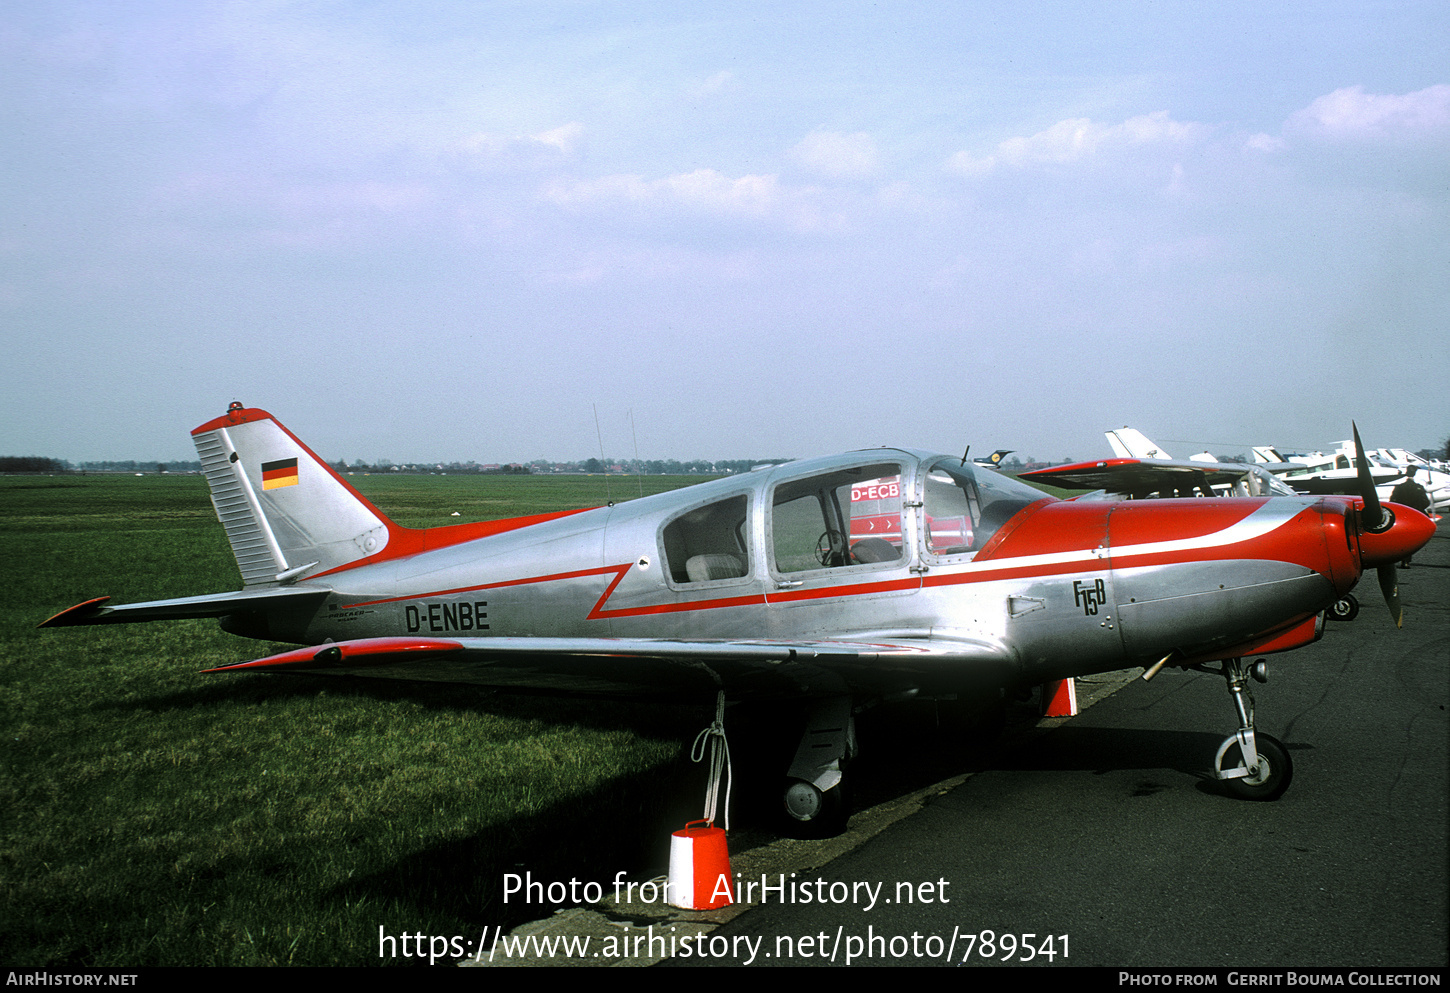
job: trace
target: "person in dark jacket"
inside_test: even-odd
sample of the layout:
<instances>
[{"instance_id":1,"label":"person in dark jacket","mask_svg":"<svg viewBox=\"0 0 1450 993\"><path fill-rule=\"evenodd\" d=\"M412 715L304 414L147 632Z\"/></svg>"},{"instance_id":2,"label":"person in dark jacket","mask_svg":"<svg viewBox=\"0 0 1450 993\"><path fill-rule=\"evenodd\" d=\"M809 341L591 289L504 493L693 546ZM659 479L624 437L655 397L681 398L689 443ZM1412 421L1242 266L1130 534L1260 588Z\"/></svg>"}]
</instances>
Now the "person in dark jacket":
<instances>
[{"instance_id":1,"label":"person in dark jacket","mask_svg":"<svg viewBox=\"0 0 1450 993\"><path fill-rule=\"evenodd\" d=\"M1430 501L1426 491L1414 478L1418 466L1410 465L1407 470L1406 479L1393 489L1389 501L1410 507L1423 513L1428 513L1430 506ZM1402 568L1409 568L1411 564L1411 558L1407 557L1400 564Z\"/></svg>"}]
</instances>

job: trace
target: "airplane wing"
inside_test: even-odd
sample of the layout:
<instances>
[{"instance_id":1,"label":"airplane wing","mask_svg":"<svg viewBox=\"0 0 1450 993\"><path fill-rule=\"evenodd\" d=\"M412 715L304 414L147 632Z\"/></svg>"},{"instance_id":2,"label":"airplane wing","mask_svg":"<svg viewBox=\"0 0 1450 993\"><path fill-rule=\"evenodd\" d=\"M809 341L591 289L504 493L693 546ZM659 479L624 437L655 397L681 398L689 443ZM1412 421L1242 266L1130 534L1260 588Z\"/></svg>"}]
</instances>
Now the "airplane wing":
<instances>
[{"instance_id":1,"label":"airplane wing","mask_svg":"<svg viewBox=\"0 0 1450 993\"><path fill-rule=\"evenodd\" d=\"M1005 644L967 639L904 639L864 642L681 641L656 639L502 637L445 639L441 638L389 637L356 640L301 648L265 658L204 670L208 673L252 672L351 675L471 684L503 689L567 691L573 693L639 697L690 695L724 689L743 696L784 697L840 692L840 683L859 690L896 691L939 684L961 687L965 681L1006 686L1015 674L1015 662Z\"/></svg>"},{"instance_id":2,"label":"airplane wing","mask_svg":"<svg viewBox=\"0 0 1450 993\"><path fill-rule=\"evenodd\" d=\"M194 618L207 618L274 608L286 603L291 606L304 607L308 597L320 601L328 595L329 589L291 587L267 587L173 599L109 606L110 596L104 596L85 601L60 612L41 623L38 627L54 627Z\"/></svg>"},{"instance_id":3,"label":"airplane wing","mask_svg":"<svg viewBox=\"0 0 1450 993\"><path fill-rule=\"evenodd\" d=\"M1137 496L1167 490L1191 491L1196 489L1210 493L1213 485L1233 484L1253 471L1251 466L1226 463L1207 463L1179 460L1127 458L1114 458L1053 467L1022 473L1019 477L1071 489L1095 490L1100 489Z\"/></svg>"},{"instance_id":4,"label":"airplane wing","mask_svg":"<svg viewBox=\"0 0 1450 993\"><path fill-rule=\"evenodd\" d=\"M1312 495L1359 495L1359 484L1357 477L1344 477L1314 478L1295 477L1287 481L1298 491ZM1406 478L1404 473L1378 469L1370 471L1374 487L1393 486Z\"/></svg>"}]
</instances>

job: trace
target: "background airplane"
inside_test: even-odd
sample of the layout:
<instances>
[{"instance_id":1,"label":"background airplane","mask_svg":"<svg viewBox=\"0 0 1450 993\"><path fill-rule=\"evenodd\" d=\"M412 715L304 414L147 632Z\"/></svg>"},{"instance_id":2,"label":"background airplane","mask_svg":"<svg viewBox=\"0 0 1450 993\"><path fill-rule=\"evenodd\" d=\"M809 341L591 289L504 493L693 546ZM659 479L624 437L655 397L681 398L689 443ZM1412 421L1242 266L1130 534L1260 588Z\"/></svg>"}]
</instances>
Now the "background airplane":
<instances>
[{"instance_id":1,"label":"background airplane","mask_svg":"<svg viewBox=\"0 0 1450 993\"><path fill-rule=\"evenodd\" d=\"M1075 499L1114 498L1142 499L1199 496L1296 496L1302 494L1281 477L1308 469L1301 461L1290 461L1272 449L1255 449L1256 464L1222 463L1208 452L1198 453L1186 461L1172 460L1162 448L1135 429L1127 427L1104 432L1117 458L1047 468L1021 474L1021 478L1027 478L1069 489L1096 490ZM1346 592L1326 609L1326 618L1349 622L1359 614L1360 603L1353 593ZM1354 477L1354 490L1344 483L1318 491L1348 494L1358 491L1358 477ZM1376 494L1388 501L1390 487L1380 487Z\"/></svg>"},{"instance_id":2,"label":"background airplane","mask_svg":"<svg viewBox=\"0 0 1450 993\"><path fill-rule=\"evenodd\" d=\"M1380 506L1371 486L1364 497L1106 502L1059 501L1007 476L966 465L963 458L907 449L872 449L775 466L609 507L421 530L399 527L267 412L237 404L191 433L244 582L243 590L120 606L101 596L60 612L45 627L213 616L235 634L309 646L208 672L268 672L389 677L610 695L798 701L806 727L785 769L784 808L799 823L826 831L845 819L844 765L855 749L853 711L869 701L914 696L991 703L1012 688L1135 665L1215 668L1225 679L1240 722L1213 759L1215 774L1247 799L1273 799L1287 787L1293 769L1284 746L1255 728L1248 680L1265 674L1242 656L1293 649L1319 637L1324 607L1349 590L1368 566L1383 570L1428 541L1434 525L1413 510ZM894 537L863 536L856 515L895 518ZM862 498L861 486L895 480Z\"/></svg>"},{"instance_id":3,"label":"background airplane","mask_svg":"<svg viewBox=\"0 0 1450 993\"><path fill-rule=\"evenodd\" d=\"M1425 489L1433 512L1440 513L1450 510L1450 474L1436 469L1424 460L1402 449L1381 449L1357 456L1352 440L1337 442L1337 448L1331 453L1317 452L1284 456L1270 445L1253 448L1256 460L1272 471L1283 473L1284 480L1297 491L1312 494L1343 494L1359 492L1361 461L1365 465L1382 500L1389 500L1394 487L1407 480L1407 470L1412 465L1416 467L1415 481Z\"/></svg>"},{"instance_id":4,"label":"background airplane","mask_svg":"<svg viewBox=\"0 0 1450 993\"><path fill-rule=\"evenodd\" d=\"M1192 456L1189 460L1176 460L1136 429L1125 427L1104 433L1117 457L1053 467L1022 473L1019 477L1069 489L1100 490L1106 495L1132 499L1203 496L1294 496L1295 492L1264 467L1246 463L1223 463L1207 452Z\"/></svg>"},{"instance_id":5,"label":"background airplane","mask_svg":"<svg viewBox=\"0 0 1450 993\"><path fill-rule=\"evenodd\" d=\"M999 468L1003 460L1007 455L1012 454L1014 450L996 450L991 455L979 458L973 459L974 465L989 469L995 469Z\"/></svg>"}]
</instances>

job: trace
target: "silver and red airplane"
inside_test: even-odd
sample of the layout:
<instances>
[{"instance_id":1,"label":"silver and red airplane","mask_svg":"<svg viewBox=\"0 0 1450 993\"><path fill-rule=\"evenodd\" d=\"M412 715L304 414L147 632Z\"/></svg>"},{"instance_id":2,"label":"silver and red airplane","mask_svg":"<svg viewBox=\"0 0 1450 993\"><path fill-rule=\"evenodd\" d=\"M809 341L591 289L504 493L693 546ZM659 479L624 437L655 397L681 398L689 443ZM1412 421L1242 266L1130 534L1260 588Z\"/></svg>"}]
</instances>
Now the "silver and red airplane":
<instances>
[{"instance_id":1,"label":"silver and red airplane","mask_svg":"<svg viewBox=\"0 0 1450 993\"><path fill-rule=\"evenodd\" d=\"M1374 567L1398 616L1393 564L1427 543L1435 526L1419 512L1366 495L1131 502L1063 501L962 458L905 449L872 449L773 466L607 507L426 529L404 528L391 521L267 412L237 404L191 433L242 575L242 591L113 606L105 596L73 606L43 623L52 627L215 616L229 633L308 646L207 672L271 672L377 676L609 695L799 701L806 727L785 775L784 807L797 821L819 825L844 818L843 765L854 749L853 711L868 701L905 697L992 700L1015 688L1131 666L1216 667L1226 680L1240 721L1214 758L1215 774L1246 798L1273 799L1287 787L1293 768L1283 744L1255 729L1248 678L1264 679L1264 666L1243 657L1300 648L1321 636L1324 610Z\"/></svg>"}]
</instances>

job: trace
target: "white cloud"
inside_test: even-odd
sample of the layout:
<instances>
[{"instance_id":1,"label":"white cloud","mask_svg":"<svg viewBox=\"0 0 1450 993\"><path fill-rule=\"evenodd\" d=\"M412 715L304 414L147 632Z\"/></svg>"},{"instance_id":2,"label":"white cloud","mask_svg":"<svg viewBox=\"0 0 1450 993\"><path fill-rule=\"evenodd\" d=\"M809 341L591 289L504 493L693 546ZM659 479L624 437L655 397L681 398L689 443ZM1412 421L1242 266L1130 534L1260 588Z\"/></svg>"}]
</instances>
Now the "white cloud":
<instances>
[{"instance_id":1,"label":"white cloud","mask_svg":"<svg viewBox=\"0 0 1450 993\"><path fill-rule=\"evenodd\" d=\"M1319 98L1290 117L1287 127L1331 138L1361 139L1450 133L1450 85L1441 84L1403 95L1367 94L1360 85L1340 89Z\"/></svg>"},{"instance_id":2,"label":"white cloud","mask_svg":"<svg viewBox=\"0 0 1450 993\"><path fill-rule=\"evenodd\" d=\"M1152 114L1135 117L1116 125L1097 124L1088 119L1065 120L1042 132L1027 138L1015 137L1001 143L998 148L998 158L1011 164L1048 163L1065 163L1093 156L1099 152L1119 147L1189 141L1200 130L1200 126L1170 120L1167 111L1159 111Z\"/></svg>"},{"instance_id":3,"label":"white cloud","mask_svg":"<svg viewBox=\"0 0 1450 993\"><path fill-rule=\"evenodd\" d=\"M948 170L967 176L983 176L998 165L1020 167L1049 164L1063 164L1086 160L1115 150L1156 146L1180 146L1199 141L1207 131L1205 125L1172 120L1167 110L1130 118L1118 124L1097 123L1087 118L1066 119L1034 135L1013 137L999 143L993 155L977 157L968 152L959 152L948 161Z\"/></svg>"},{"instance_id":4,"label":"white cloud","mask_svg":"<svg viewBox=\"0 0 1450 993\"><path fill-rule=\"evenodd\" d=\"M575 121L534 135L503 135L483 132L472 135L462 141L461 146L469 154L488 160L530 160L542 157L572 157L578 149L584 134L584 127Z\"/></svg>"},{"instance_id":5,"label":"white cloud","mask_svg":"<svg viewBox=\"0 0 1450 993\"><path fill-rule=\"evenodd\" d=\"M789 157L796 164L820 174L835 178L853 178L868 175L877 169L877 150L873 139L868 133L860 132L850 134L818 131L810 134L790 150Z\"/></svg>"},{"instance_id":6,"label":"white cloud","mask_svg":"<svg viewBox=\"0 0 1450 993\"><path fill-rule=\"evenodd\" d=\"M533 140L542 144L557 148L566 155L573 154L583 134L583 126L575 121L563 126L533 136Z\"/></svg>"},{"instance_id":7,"label":"white cloud","mask_svg":"<svg viewBox=\"0 0 1450 993\"><path fill-rule=\"evenodd\" d=\"M1245 142L1245 146L1252 150L1264 153L1275 153L1284 151L1288 148L1288 144L1284 139L1272 136L1265 133L1256 133L1248 138Z\"/></svg>"}]
</instances>

